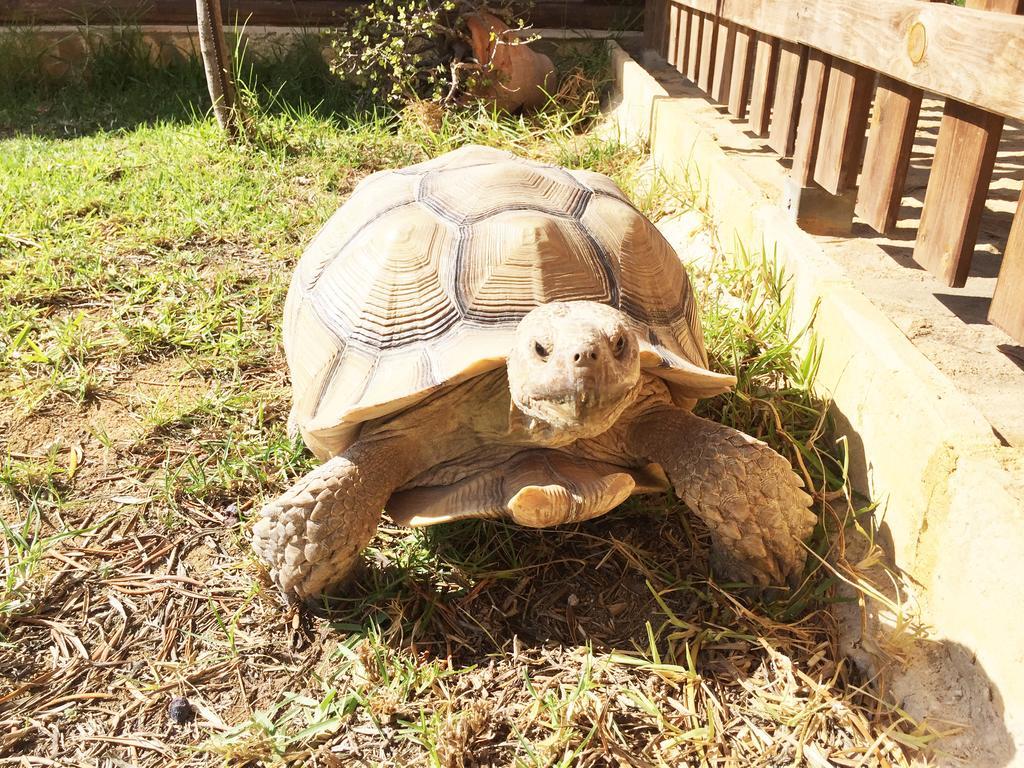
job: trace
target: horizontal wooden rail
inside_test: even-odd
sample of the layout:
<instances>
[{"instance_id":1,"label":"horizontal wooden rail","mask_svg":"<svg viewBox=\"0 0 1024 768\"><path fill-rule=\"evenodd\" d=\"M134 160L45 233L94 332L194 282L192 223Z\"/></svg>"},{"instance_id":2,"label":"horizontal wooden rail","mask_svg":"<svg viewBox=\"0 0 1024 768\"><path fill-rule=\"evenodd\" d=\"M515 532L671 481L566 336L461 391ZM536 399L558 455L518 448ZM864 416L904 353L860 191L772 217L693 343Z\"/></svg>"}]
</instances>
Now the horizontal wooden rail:
<instances>
[{"instance_id":1,"label":"horizontal wooden rail","mask_svg":"<svg viewBox=\"0 0 1024 768\"><path fill-rule=\"evenodd\" d=\"M1004 15L915 0L698 0L679 0L679 5L791 42L808 46L929 91L1008 117L1024 119L1024 17Z\"/></svg>"}]
</instances>

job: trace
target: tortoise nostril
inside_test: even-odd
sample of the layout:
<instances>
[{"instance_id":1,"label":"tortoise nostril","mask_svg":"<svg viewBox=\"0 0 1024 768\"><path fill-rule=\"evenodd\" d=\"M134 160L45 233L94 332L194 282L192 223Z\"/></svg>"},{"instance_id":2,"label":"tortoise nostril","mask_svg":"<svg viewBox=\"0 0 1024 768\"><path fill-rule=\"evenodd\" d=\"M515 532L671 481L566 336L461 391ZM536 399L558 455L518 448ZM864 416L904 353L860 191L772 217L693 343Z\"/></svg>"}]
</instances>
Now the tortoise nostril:
<instances>
[{"instance_id":1,"label":"tortoise nostril","mask_svg":"<svg viewBox=\"0 0 1024 768\"><path fill-rule=\"evenodd\" d=\"M579 362L581 359L581 354L577 352L577 353L574 354L573 358L575 362Z\"/></svg>"},{"instance_id":2,"label":"tortoise nostril","mask_svg":"<svg viewBox=\"0 0 1024 768\"><path fill-rule=\"evenodd\" d=\"M599 357L596 351L592 351L589 356L590 356L590 359L595 360Z\"/></svg>"}]
</instances>

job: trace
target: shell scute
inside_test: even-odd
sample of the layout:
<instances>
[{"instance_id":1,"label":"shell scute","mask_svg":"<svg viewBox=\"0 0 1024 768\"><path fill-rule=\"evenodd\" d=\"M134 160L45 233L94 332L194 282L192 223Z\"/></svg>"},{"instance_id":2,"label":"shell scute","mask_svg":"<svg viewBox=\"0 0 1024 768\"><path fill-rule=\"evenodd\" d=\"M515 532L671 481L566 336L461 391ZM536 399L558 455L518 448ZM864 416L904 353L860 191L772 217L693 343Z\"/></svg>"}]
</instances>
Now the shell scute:
<instances>
[{"instance_id":1,"label":"shell scute","mask_svg":"<svg viewBox=\"0 0 1024 768\"><path fill-rule=\"evenodd\" d=\"M485 219L469 229L458 269L462 303L467 319L488 323L515 322L539 304L562 300L587 300L616 304L615 284L599 249L587 232L574 220L561 220L548 216L539 216L532 210L509 210Z\"/></svg>"},{"instance_id":2,"label":"shell scute","mask_svg":"<svg viewBox=\"0 0 1024 768\"><path fill-rule=\"evenodd\" d=\"M308 295L323 323L351 343L373 350L384 350L434 338L458 322L461 316L457 305L441 281L442 267L456 247L457 233L419 205L408 205L387 211L376 218L373 226L365 227L347 243L341 258L337 258L325 267L315 287Z\"/></svg>"},{"instance_id":3,"label":"shell scute","mask_svg":"<svg viewBox=\"0 0 1024 768\"><path fill-rule=\"evenodd\" d=\"M546 167L538 164L521 168L519 172L511 175L506 172L507 161L455 168L445 168L429 172L421 180L418 199L442 218L457 224L473 224L494 215L513 209L545 213L557 217L576 218L582 213L592 193L561 169Z\"/></svg>"},{"instance_id":4,"label":"shell scute","mask_svg":"<svg viewBox=\"0 0 1024 768\"><path fill-rule=\"evenodd\" d=\"M297 272L303 288L307 290L314 288L325 269L345 247L347 243L384 213L410 205L416 200L418 179L389 172L378 172L360 182L345 205L338 209L314 237L304 252L297 268Z\"/></svg>"}]
</instances>

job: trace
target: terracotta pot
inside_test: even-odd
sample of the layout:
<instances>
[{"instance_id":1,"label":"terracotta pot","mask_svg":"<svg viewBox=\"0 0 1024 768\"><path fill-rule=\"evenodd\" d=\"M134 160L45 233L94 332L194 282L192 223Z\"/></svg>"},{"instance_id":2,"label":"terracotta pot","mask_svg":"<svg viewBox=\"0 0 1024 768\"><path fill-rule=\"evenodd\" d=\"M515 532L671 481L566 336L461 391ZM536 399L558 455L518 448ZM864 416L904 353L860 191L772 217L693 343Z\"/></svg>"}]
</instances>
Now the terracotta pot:
<instances>
[{"instance_id":1,"label":"terracotta pot","mask_svg":"<svg viewBox=\"0 0 1024 768\"><path fill-rule=\"evenodd\" d=\"M498 108L510 111L539 108L546 103L555 86L557 79L555 68L550 58L534 51L526 43L518 43L513 35L508 34L510 29L502 20L491 14L481 12L467 17L474 57L485 67L482 74L486 81L474 90L474 95L482 99L493 100Z\"/></svg>"}]
</instances>

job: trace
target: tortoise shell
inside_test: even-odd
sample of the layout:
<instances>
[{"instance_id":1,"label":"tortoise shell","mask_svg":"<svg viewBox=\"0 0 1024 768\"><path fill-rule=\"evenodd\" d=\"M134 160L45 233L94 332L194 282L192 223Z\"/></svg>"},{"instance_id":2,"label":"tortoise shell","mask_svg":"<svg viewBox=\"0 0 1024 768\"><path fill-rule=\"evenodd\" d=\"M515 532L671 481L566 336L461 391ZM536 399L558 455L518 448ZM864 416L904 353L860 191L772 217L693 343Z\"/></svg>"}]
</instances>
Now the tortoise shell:
<instances>
[{"instance_id":1,"label":"tortoise shell","mask_svg":"<svg viewBox=\"0 0 1024 768\"><path fill-rule=\"evenodd\" d=\"M685 269L667 241L607 176L532 162L492 148L466 146L427 162L366 177L314 238L298 263L285 305L284 340L293 389L293 418L311 449L322 458L342 452L356 437L360 423L399 411L439 390L504 365L519 320L535 306L554 301L590 300L615 306L635 321L643 366L666 380L680 405L727 390L733 378L709 372L696 303Z\"/></svg>"}]
</instances>

